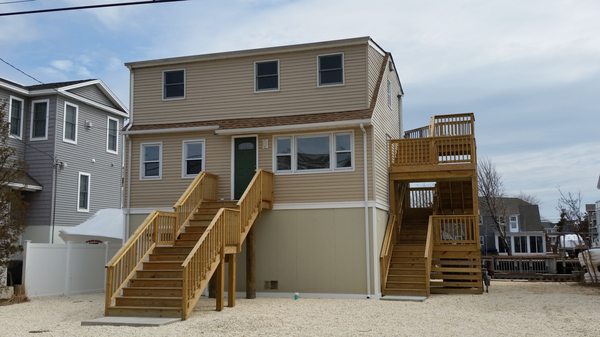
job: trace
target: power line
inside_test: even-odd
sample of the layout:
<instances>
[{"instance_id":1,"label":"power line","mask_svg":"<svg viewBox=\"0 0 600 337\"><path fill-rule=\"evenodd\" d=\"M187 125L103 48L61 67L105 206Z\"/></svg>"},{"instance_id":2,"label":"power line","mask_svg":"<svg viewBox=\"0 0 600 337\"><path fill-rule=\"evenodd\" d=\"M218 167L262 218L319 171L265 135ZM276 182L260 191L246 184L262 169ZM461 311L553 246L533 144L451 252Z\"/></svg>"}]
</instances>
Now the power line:
<instances>
[{"instance_id":1,"label":"power line","mask_svg":"<svg viewBox=\"0 0 600 337\"><path fill-rule=\"evenodd\" d=\"M7 4L21 3L28 2L32 2L37 0L13 0L11 1L6 1L0 2L0 5Z\"/></svg>"},{"instance_id":2,"label":"power line","mask_svg":"<svg viewBox=\"0 0 600 337\"><path fill-rule=\"evenodd\" d=\"M66 7L46 9L35 10L3 13L0 13L0 16L7 16L18 15L31 14L52 12L65 11L86 9L101 8L112 7L133 5L152 4L171 2L188 1L186 0L147 0L145 1L139 1L123 3L113 3L92 5L82 6Z\"/></svg>"},{"instance_id":3,"label":"power line","mask_svg":"<svg viewBox=\"0 0 600 337\"><path fill-rule=\"evenodd\" d=\"M28 77L34 80L40 84L44 84L43 82L34 77L30 75L24 71L13 65L7 61L0 57L0 61L1 61L9 66L23 74Z\"/></svg>"}]
</instances>

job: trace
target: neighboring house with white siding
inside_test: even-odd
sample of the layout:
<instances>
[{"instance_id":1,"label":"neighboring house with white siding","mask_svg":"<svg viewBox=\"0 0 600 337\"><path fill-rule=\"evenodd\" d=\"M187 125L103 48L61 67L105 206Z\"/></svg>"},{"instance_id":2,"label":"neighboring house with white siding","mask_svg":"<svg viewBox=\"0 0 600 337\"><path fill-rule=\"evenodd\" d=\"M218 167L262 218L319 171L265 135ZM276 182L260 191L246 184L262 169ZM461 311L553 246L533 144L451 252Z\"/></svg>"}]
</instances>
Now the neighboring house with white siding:
<instances>
[{"instance_id":1,"label":"neighboring house with white siding","mask_svg":"<svg viewBox=\"0 0 600 337\"><path fill-rule=\"evenodd\" d=\"M244 191L257 168L275 172L273 210L262 214L256 225L257 291L295 291L321 293L379 294L379 255L388 217L388 140L401 138L403 92L392 56L368 37L126 63L131 73L132 102L131 123L125 132L127 148L124 203L130 234L154 208L169 210L197 174L202 171L218 175L218 199L237 200ZM238 269L238 289L244 289L244 265ZM265 285L277 284L276 290Z\"/></svg>"},{"instance_id":2,"label":"neighboring house with white siding","mask_svg":"<svg viewBox=\"0 0 600 337\"><path fill-rule=\"evenodd\" d=\"M10 124L9 145L15 148L19 159L24 162L26 172L21 181L14 182L14 187L22 190L27 203L26 228L23 239L41 243L60 242L58 235L59 229L80 224L97 211L104 208L120 208L123 148L119 133L129 112L101 80L84 80L26 86L0 78L0 100L6 101L6 117Z\"/></svg>"}]
</instances>

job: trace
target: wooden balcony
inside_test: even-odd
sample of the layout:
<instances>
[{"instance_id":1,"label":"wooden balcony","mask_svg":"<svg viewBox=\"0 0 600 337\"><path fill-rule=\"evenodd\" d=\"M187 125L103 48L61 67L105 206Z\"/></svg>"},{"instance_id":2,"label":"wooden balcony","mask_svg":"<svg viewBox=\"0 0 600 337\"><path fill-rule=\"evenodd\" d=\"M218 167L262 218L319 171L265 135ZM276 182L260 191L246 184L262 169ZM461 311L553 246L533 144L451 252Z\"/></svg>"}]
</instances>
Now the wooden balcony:
<instances>
[{"instance_id":1,"label":"wooden balcony","mask_svg":"<svg viewBox=\"0 0 600 337\"><path fill-rule=\"evenodd\" d=\"M403 139L391 140L389 146L390 173L393 180L409 179L452 178L471 177L476 169L476 146L474 132L474 117L472 113L466 114L444 115L433 116L428 126L407 131Z\"/></svg>"}]
</instances>

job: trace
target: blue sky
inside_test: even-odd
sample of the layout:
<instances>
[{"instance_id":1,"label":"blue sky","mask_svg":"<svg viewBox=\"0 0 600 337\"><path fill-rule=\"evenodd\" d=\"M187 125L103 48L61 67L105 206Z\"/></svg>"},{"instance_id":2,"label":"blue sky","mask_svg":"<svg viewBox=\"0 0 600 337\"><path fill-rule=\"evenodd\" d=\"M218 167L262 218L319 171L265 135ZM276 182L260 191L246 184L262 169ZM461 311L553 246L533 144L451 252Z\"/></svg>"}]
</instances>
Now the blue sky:
<instances>
[{"instance_id":1,"label":"blue sky","mask_svg":"<svg viewBox=\"0 0 600 337\"><path fill-rule=\"evenodd\" d=\"M158 58L309 42L370 35L385 49L393 53L405 92L405 127L410 128L424 125L432 114L474 111L476 115L478 156L492 159L503 177L508 194L529 193L541 199L542 216L557 220L556 203L559 187L565 191L581 191L584 201L590 203L600 199L596 185L600 172L600 20L600 2L593 0L558 1L468 0L440 1L423 0L363 1L326 1L246 0L218 1L191 0L183 2L7 17L0 17L0 56L44 82L89 78L99 78L105 81L124 102L128 103L129 77L123 62ZM124 1L116 0L39 0L20 4L0 4L0 12L38 8ZM33 84L32 80L0 63L0 76L25 84Z\"/></svg>"}]
</instances>

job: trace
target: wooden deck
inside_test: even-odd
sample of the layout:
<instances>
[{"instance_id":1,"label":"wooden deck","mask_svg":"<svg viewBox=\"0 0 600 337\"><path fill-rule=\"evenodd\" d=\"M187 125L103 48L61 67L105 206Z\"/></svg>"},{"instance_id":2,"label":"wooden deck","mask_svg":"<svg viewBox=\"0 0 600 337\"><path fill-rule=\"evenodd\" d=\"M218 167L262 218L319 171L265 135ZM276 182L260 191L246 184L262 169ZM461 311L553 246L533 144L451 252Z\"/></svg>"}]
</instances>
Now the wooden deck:
<instances>
[{"instance_id":1,"label":"wooden deck","mask_svg":"<svg viewBox=\"0 0 600 337\"><path fill-rule=\"evenodd\" d=\"M403 139L391 140L389 144L390 207L392 215L385 235L380 258L382 273L382 294L427 295L434 293L483 293L479 243L476 145L473 113L462 114L433 116L428 126L407 131ZM421 285L411 284L409 288L396 286L397 280L410 280ZM417 187L412 185L419 182L434 183L432 187ZM402 275L401 265L412 265L414 270L407 270ZM415 268L424 273L424 277L416 278ZM423 242L422 246L416 247L415 243ZM411 254L398 252L410 250Z\"/></svg>"}]
</instances>

